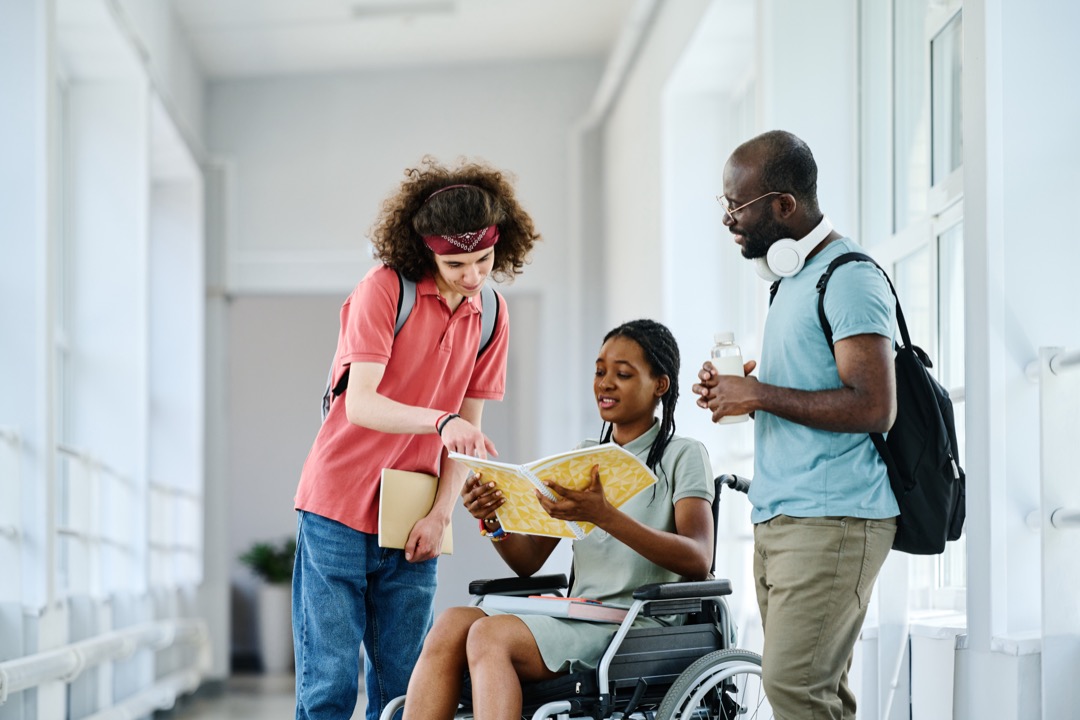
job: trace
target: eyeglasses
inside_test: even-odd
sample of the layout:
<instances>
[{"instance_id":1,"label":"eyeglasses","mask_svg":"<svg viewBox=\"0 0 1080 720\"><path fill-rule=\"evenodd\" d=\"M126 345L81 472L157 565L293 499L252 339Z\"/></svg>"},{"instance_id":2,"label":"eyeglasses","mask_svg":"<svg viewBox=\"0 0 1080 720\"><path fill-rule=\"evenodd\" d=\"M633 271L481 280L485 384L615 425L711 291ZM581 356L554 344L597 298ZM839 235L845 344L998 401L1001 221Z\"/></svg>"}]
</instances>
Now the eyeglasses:
<instances>
[{"instance_id":1,"label":"eyeglasses","mask_svg":"<svg viewBox=\"0 0 1080 720\"><path fill-rule=\"evenodd\" d=\"M733 222L737 220L733 214L764 198L773 195L785 194L778 191L772 191L739 206L735 208L731 208L728 199L722 195L715 196L717 201L729 216Z\"/></svg>"}]
</instances>

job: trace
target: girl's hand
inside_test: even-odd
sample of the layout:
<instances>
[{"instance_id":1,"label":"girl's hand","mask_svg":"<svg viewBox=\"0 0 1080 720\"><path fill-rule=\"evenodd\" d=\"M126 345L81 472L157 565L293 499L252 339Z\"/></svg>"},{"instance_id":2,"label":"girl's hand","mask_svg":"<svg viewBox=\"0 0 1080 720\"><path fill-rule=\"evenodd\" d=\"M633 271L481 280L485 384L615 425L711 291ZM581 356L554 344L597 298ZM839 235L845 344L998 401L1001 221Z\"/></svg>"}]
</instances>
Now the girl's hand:
<instances>
[{"instance_id":1,"label":"girl's hand","mask_svg":"<svg viewBox=\"0 0 1080 720\"><path fill-rule=\"evenodd\" d=\"M463 417L459 415L444 423L442 430L441 439L445 448L450 451L483 459L487 459L488 455L498 456L493 442L476 426Z\"/></svg>"},{"instance_id":2,"label":"girl's hand","mask_svg":"<svg viewBox=\"0 0 1080 720\"><path fill-rule=\"evenodd\" d=\"M598 465L594 465L591 470L591 481L589 486L583 490L579 491L569 489L550 481L544 483L561 499L552 501L539 492L535 493L541 505L551 517L564 520L589 522L599 526L615 510L608 502L603 491Z\"/></svg>"},{"instance_id":3,"label":"girl's hand","mask_svg":"<svg viewBox=\"0 0 1080 720\"><path fill-rule=\"evenodd\" d=\"M484 483L481 474L472 473L466 481L461 493L465 507L474 518L483 520L495 518L497 509L505 502L505 498L492 482Z\"/></svg>"}]
</instances>

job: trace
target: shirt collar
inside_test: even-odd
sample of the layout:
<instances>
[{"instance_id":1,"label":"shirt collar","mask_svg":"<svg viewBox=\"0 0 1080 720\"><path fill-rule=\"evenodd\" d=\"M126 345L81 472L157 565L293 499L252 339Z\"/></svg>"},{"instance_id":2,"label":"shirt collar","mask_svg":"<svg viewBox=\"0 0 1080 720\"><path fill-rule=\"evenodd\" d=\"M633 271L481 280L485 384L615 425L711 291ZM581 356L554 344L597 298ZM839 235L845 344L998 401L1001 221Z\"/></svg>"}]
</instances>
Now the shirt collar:
<instances>
[{"instance_id":1,"label":"shirt collar","mask_svg":"<svg viewBox=\"0 0 1080 720\"><path fill-rule=\"evenodd\" d=\"M430 274L420 279L417 283L417 288L419 295L438 295L439 291L433 274ZM473 310L473 312L481 312L480 305L480 295L463 299Z\"/></svg>"},{"instance_id":2,"label":"shirt collar","mask_svg":"<svg viewBox=\"0 0 1080 720\"><path fill-rule=\"evenodd\" d=\"M622 447L635 455L641 455L648 452L659 433L660 424L659 420L654 418L654 423L645 433L627 443Z\"/></svg>"}]
</instances>

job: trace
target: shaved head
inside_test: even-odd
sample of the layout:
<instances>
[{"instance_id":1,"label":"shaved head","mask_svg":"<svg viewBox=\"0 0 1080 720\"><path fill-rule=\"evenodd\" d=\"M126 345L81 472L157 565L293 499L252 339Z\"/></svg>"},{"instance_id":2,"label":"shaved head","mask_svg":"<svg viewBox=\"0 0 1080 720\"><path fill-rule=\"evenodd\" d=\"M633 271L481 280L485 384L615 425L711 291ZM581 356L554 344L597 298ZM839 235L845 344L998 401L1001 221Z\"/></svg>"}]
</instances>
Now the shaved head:
<instances>
[{"instance_id":1,"label":"shaved head","mask_svg":"<svg viewBox=\"0 0 1080 720\"><path fill-rule=\"evenodd\" d=\"M731 160L743 165L758 168L757 179L763 192L774 191L791 194L811 217L819 215L817 195L817 166L809 146L802 140L790 132L779 130L772 130L759 135L742 144L732 153Z\"/></svg>"}]
</instances>

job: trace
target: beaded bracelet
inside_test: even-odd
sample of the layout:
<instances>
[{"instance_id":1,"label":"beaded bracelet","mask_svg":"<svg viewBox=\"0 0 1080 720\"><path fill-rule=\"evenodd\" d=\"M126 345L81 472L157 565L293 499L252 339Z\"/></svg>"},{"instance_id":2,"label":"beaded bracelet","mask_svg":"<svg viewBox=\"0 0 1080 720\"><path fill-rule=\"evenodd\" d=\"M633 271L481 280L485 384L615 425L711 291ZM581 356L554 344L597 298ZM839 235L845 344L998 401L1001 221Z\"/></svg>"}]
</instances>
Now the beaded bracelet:
<instances>
[{"instance_id":1,"label":"beaded bracelet","mask_svg":"<svg viewBox=\"0 0 1080 720\"><path fill-rule=\"evenodd\" d=\"M506 532L500 525L498 529L494 531L488 531L485 524L485 520L481 519L479 523L480 532L481 536L489 538L493 542L500 542L505 540L511 533Z\"/></svg>"}]
</instances>

